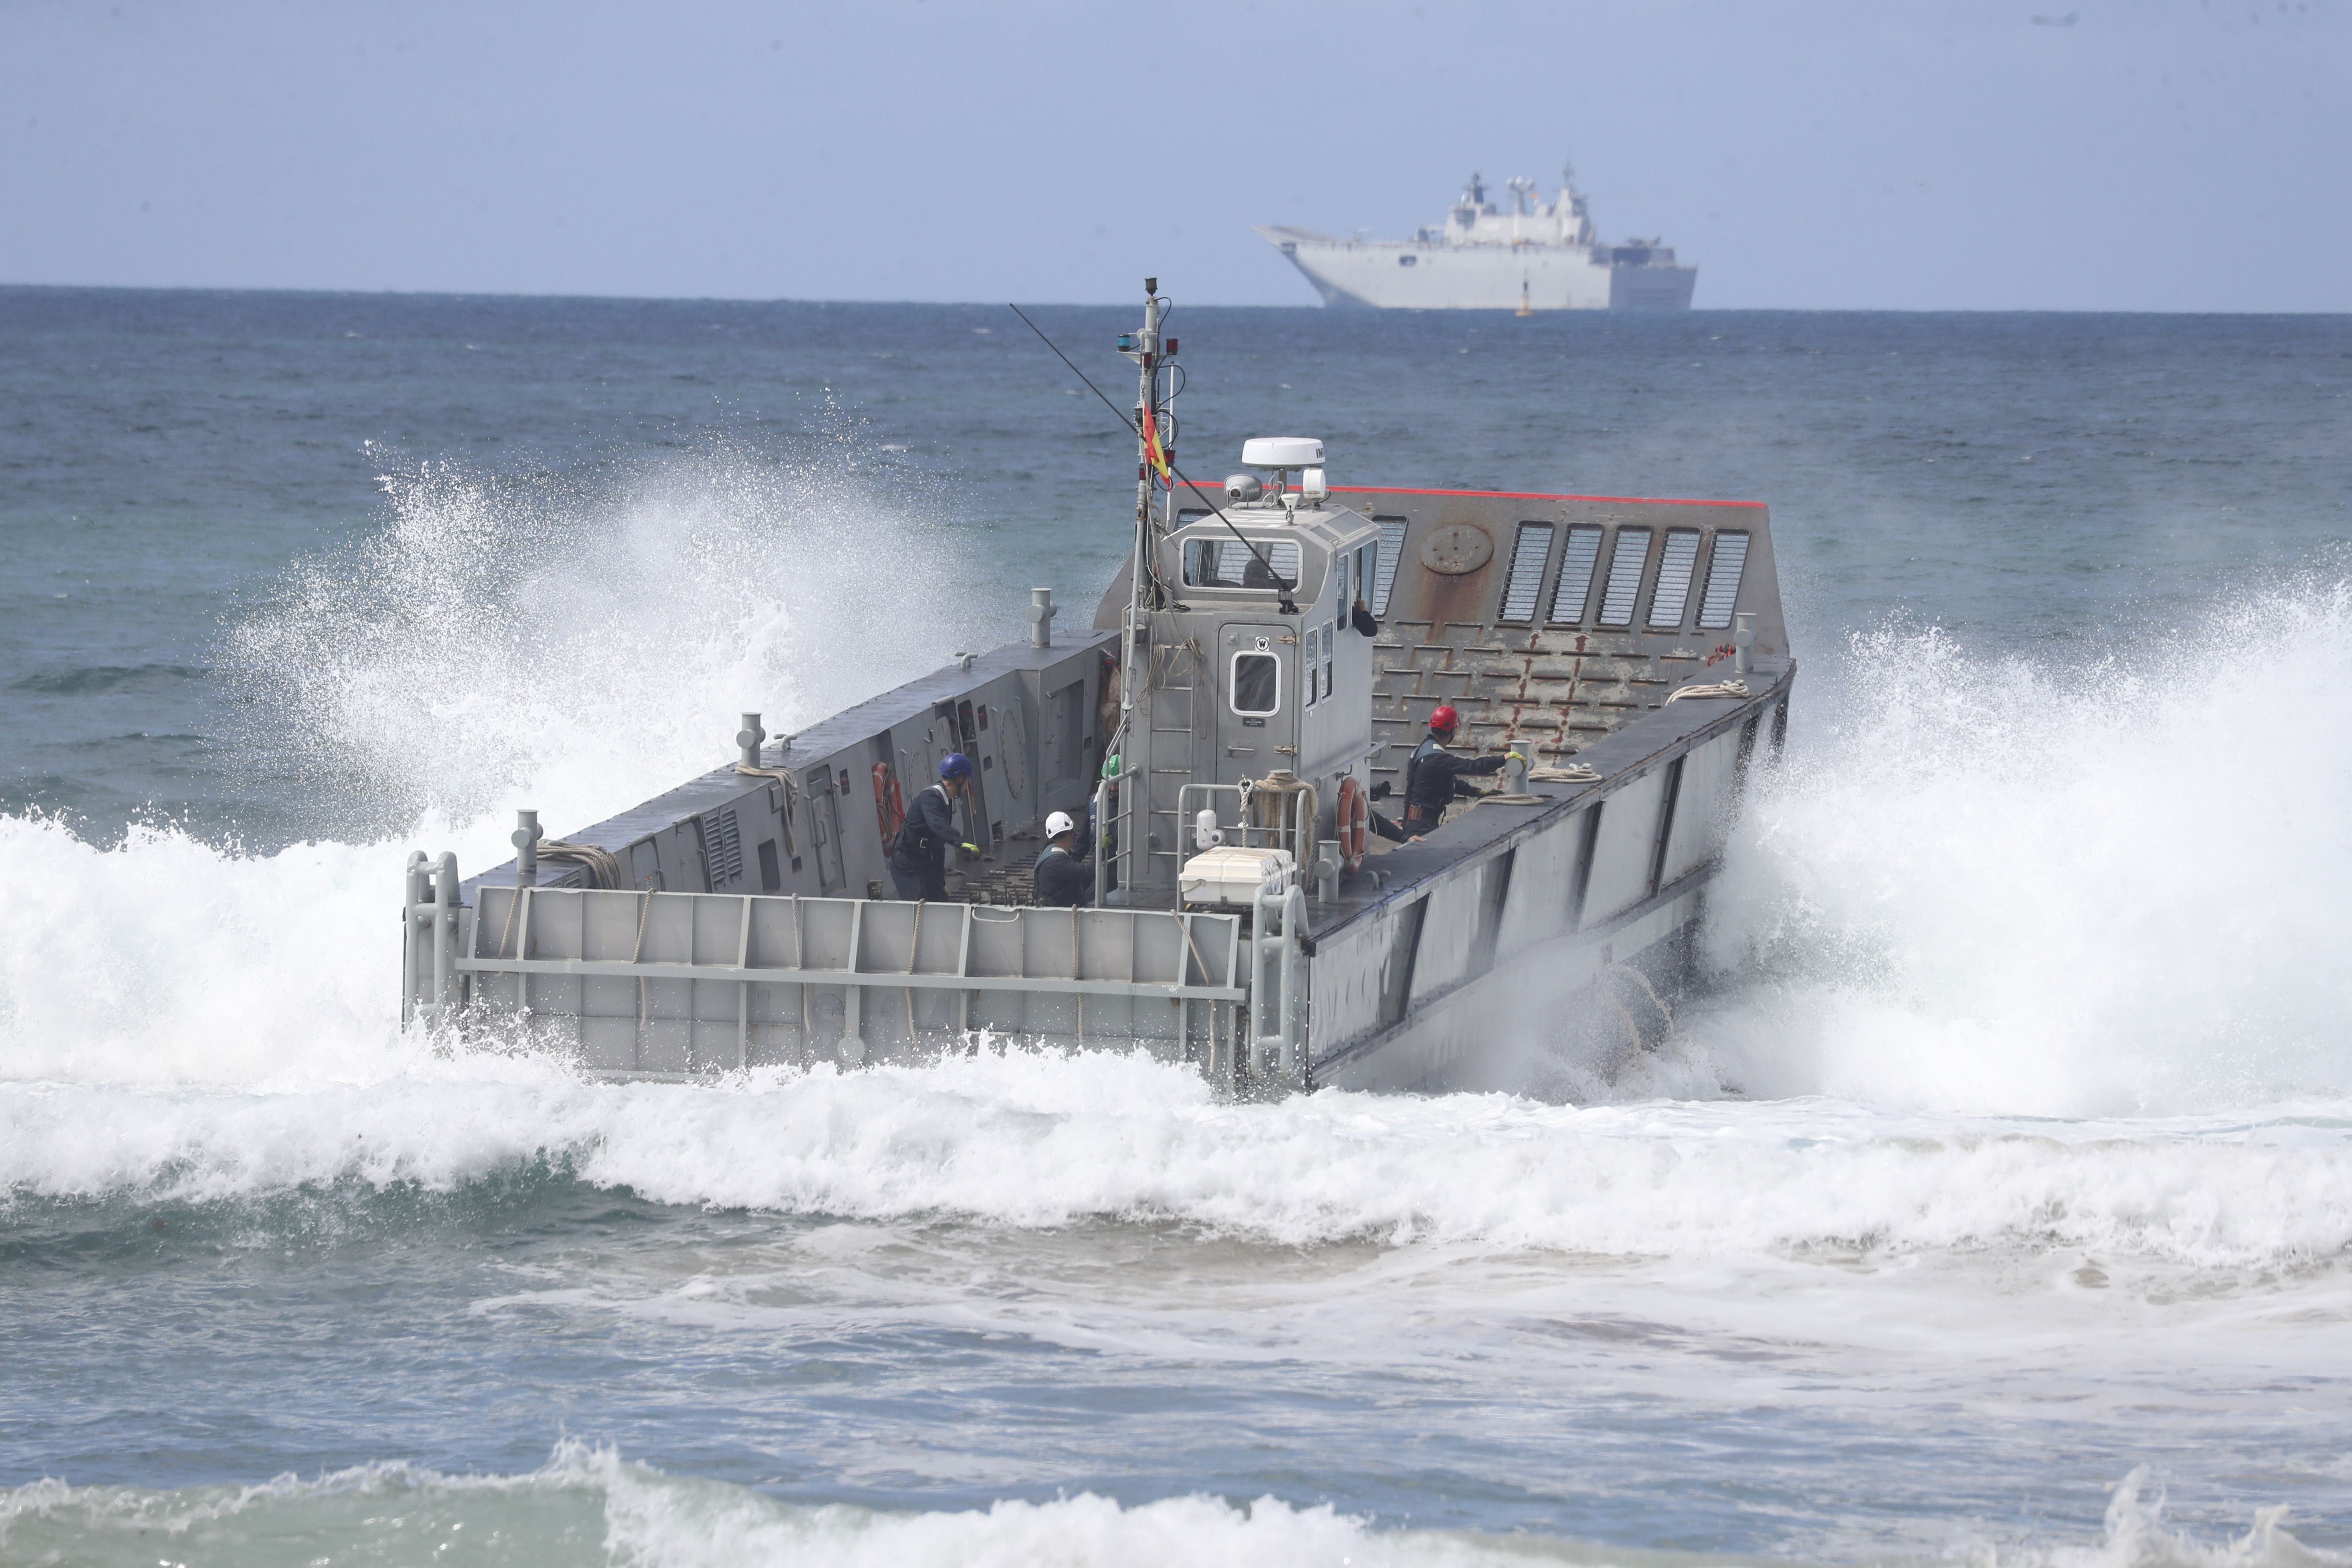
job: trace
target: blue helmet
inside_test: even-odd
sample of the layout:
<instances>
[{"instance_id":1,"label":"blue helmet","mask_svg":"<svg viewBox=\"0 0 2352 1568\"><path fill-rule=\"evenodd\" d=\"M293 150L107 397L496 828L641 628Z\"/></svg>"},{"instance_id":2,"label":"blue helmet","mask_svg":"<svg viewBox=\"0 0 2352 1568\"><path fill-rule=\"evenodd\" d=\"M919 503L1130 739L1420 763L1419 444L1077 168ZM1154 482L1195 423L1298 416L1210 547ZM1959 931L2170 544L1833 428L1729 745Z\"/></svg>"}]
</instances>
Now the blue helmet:
<instances>
[{"instance_id":1,"label":"blue helmet","mask_svg":"<svg viewBox=\"0 0 2352 1568\"><path fill-rule=\"evenodd\" d=\"M943 779L958 779L970 777L974 771L970 758L960 752L951 752L942 758L939 766L940 776Z\"/></svg>"}]
</instances>

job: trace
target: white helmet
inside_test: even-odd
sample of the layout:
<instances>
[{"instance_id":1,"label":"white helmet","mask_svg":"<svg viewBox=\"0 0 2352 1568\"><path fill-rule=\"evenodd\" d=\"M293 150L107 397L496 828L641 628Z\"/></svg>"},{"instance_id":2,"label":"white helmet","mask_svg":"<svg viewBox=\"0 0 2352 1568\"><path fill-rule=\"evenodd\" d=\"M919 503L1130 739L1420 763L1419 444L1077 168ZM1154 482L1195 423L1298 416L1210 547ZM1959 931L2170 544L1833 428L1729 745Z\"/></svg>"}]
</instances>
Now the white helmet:
<instances>
[{"instance_id":1,"label":"white helmet","mask_svg":"<svg viewBox=\"0 0 2352 1568\"><path fill-rule=\"evenodd\" d=\"M1057 837L1075 829L1075 820L1066 812L1057 810L1049 814L1045 820L1045 826L1048 838Z\"/></svg>"}]
</instances>

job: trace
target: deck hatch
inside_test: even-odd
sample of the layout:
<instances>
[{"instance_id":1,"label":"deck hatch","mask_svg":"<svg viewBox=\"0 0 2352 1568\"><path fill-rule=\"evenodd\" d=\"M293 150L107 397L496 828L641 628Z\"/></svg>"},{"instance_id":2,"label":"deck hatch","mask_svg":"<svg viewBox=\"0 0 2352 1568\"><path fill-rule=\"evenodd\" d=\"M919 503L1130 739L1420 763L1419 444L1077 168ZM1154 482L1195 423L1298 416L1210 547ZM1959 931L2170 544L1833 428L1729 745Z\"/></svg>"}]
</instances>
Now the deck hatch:
<instances>
[{"instance_id":1,"label":"deck hatch","mask_svg":"<svg viewBox=\"0 0 2352 1568\"><path fill-rule=\"evenodd\" d=\"M1575 624L1583 619L1603 531L1597 526L1572 526L1569 530L1549 618L1554 624Z\"/></svg>"},{"instance_id":2,"label":"deck hatch","mask_svg":"<svg viewBox=\"0 0 2352 1568\"><path fill-rule=\"evenodd\" d=\"M1616 531L1613 550L1598 623L1605 626L1625 626L1631 625L1652 534L1650 528L1620 528Z\"/></svg>"},{"instance_id":3,"label":"deck hatch","mask_svg":"<svg viewBox=\"0 0 2352 1568\"><path fill-rule=\"evenodd\" d=\"M1526 521L1519 524L1498 618L1508 623L1531 621L1538 603L1544 570L1549 555L1555 525L1543 521Z\"/></svg>"},{"instance_id":4,"label":"deck hatch","mask_svg":"<svg viewBox=\"0 0 2352 1568\"><path fill-rule=\"evenodd\" d=\"M1680 627L1685 616L1701 535L1697 530L1670 529L1665 533L1648 623L1652 628L1672 629Z\"/></svg>"},{"instance_id":5,"label":"deck hatch","mask_svg":"<svg viewBox=\"0 0 2352 1568\"><path fill-rule=\"evenodd\" d=\"M1705 629L1721 629L1730 626L1749 542L1749 534L1743 531L1717 531L1709 565L1697 625Z\"/></svg>"},{"instance_id":6,"label":"deck hatch","mask_svg":"<svg viewBox=\"0 0 2352 1568\"><path fill-rule=\"evenodd\" d=\"M1373 520L1379 527L1380 535L1373 564L1372 594L1369 603L1376 618L1385 615L1392 589L1398 563L1408 525L1407 519L1392 516L1375 516Z\"/></svg>"}]
</instances>

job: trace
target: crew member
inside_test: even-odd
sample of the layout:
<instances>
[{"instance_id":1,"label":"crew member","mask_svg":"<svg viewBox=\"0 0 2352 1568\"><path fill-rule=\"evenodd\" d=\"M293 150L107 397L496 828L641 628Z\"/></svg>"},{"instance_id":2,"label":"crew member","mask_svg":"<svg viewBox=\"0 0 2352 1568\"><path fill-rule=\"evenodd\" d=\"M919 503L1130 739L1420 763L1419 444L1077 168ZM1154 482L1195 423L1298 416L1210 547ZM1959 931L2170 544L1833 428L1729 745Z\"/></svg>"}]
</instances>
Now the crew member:
<instances>
[{"instance_id":1,"label":"crew member","mask_svg":"<svg viewBox=\"0 0 2352 1568\"><path fill-rule=\"evenodd\" d=\"M940 781L919 793L909 804L891 853L889 867L898 898L909 900L945 899L945 855L951 845L978 855L979 846L960 841L953 804L970 791L973 764L962 752L950 752L940 762Z\"/></svg>"},{"instance_id":2,"label":"crew member","mask_svg":"<svg viewBox=\"0 0 2352 1568\"><path fill-rule=\"evenodd\" d=\"M1361 635L1370 637L1376 636L1380 628L1377 620L1368 607L1362 597L1359 596L1354 602L1349 621L1353 630Z\"/></svg>"},{"instance_id":3,"label":"crew member","mask_svg":"<svg viewBox=\"0 0 2352 1568\"><path fill-rule=\"evenodd\" d=\"M1055 811L1045 821L1050 845L1034 864L1034 902L1041 907L1080 908L1091 902L1094 874L1087 858L1076 853L1078 832L1076 824L1067 812Z\"/></svg>"},{"instance_id":4,"label":"crew member","mask_svg":"<svg viewBox=\"0 0 2352 1568\"><path fill-rule=\"evenodd\" d=\"M1507 754L1474 759L1458 756L1447 749L1458 727L1459 714L1451 704L1441 704L1431 713L1428 734L1412 753L1407 766L1406 799L1402 827L1410 836L1426 835L1439 825L1450 802L1458 796L1474 796L1478 793L1461 781L1465 777L1492 774L1506 766Z\"/></svg>"}]
</instances>

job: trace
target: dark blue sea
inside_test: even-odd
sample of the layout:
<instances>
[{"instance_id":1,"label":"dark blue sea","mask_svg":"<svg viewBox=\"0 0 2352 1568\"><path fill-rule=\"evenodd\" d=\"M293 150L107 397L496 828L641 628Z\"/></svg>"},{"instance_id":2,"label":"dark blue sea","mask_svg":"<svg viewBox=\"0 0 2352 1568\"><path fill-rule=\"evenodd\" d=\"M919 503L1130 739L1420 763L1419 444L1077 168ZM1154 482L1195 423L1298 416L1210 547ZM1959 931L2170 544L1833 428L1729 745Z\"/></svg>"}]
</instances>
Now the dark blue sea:
<instances>
[{"instance_id":1,"label":"dark blue sea","mask_svg":"<svg viewBox=\"0 0 2352 1568\"><path fill-rule=\"evenodd\" d=\"M1232 1101L1148 1059L993 1049L922 1068L758 1072L717 1088L593 1084L540 1057L441 1047L398 1028L396 901L410 848L494 864L518 805L562 833L723 762L740 710L790 731L970 650L1016 638L1032 584L1087 616L1118 564L1133 508L1133 438L1006 308L0 289L0 1563L2035 1563L2055 1568L2352 1564L2352 1008L2342 913L2352 846L2352 318L1919 314L1406 315L1187 307L1178 288L1180 466L1221 475L1253 434L1322 437L1336 482L1768 500L1801 670L1785 763L1744 805L1708 918L1705 987L1654 1056L1538 1093ZM1129 311L1025 308L1118 401Z\"/></svg>"}]
</instances>

